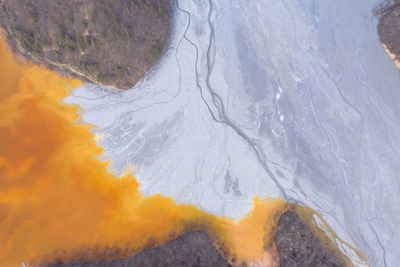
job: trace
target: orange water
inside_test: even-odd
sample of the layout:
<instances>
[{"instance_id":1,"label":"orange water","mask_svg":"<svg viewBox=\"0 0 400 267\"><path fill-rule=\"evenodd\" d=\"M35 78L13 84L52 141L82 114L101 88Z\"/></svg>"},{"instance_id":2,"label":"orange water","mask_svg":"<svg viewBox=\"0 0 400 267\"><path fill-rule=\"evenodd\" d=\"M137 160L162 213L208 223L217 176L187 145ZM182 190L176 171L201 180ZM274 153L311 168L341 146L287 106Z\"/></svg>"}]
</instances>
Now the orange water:
<instances>
[{"instance_id":1,"label":"orange water","mask_svg":"<svg viewBox=\"0 0 400 267\"><path fill-rule=\"evenodd\" d=\"M88 125L76 123L78 107L69 106L60 102L69 93L67 88L74 88L81 84L79 81L64 78L42 67L19 62L7 48L2 37L0 41L0 244L0 266L21 266L21 261L28 263L56 257L63 259L86 255L87 251L100 251L107 247L117 248L127 248L136 251L168 241L177 235L191 229L203 229L210 233L218 247L228 259L236 258L238 263L242 260L249 262L267 264L274 260L274 251L270 238L275 226L274 214L287 206L282 200L260 200L255 197L253 212L247 217L237 222L210 215L191 206L176 204L173 199L157 195L143 198L138 191L138 184L135 178L130 176L118 178L107 172L107 163L96 158L102 153L102 149L96 145Z\"/></svg>"}]
</instances>

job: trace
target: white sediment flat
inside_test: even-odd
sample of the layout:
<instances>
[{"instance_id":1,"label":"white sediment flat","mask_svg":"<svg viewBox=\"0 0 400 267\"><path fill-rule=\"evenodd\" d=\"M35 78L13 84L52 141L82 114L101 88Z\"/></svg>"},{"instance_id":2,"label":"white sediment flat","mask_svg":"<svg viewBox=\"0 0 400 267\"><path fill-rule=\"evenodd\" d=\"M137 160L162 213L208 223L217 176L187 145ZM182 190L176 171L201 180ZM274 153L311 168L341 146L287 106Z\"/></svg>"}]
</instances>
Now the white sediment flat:
<instances>
[{"instance_id":1,"label":"white sediment flat","mask_svg":"<svg viewBox=\"0 0 400 267\"><path fill-rule=\"evenodd\" d=\"M134 172L140 183L140 189L145 195L160 194L173 197L179 203L193 204L210 213L237 218L243 217L251 210L253 196L266 197L279 197L311 207L321 214L340 237L366 254L373 266L399 266L400 252L400 73L380 43L376 28L379 18L373 16L372 11L381 2L377 0L219 0L213 1L181 0L175 15L174 30L169 49L158 65L132 90L121 92L88 84L75 90L64 102L78 104L82 109L82 120L95 126L99 144L104 147L103 159L111 160L110 170L118 175L129 165L135 166ZM354 263L358 266L357 258L353 256Z\"/></svg>"}]
</instances>

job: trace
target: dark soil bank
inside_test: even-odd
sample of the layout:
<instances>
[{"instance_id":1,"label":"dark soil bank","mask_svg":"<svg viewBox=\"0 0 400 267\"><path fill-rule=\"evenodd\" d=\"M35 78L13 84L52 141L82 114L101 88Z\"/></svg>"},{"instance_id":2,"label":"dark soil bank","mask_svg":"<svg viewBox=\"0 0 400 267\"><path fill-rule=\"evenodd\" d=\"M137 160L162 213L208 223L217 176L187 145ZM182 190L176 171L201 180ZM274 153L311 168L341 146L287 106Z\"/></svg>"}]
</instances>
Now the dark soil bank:
<instances>
[{"instance_id":1,"label":"dark soil bank","mask_svg":"<svg viewBox=\"0 0 400 267\"><path fill-rule=\"evenodd\" d=\"M138 266L144 267L151 266L172 266L177 267L190 266L203 267L232 266L221 255L213 245L210 239L206 233L202 231L194 231L182 235L176 239L153 249L147 250L127 258L121 258L110 260L97 260L93 261L77 260L66 262L41 263L40 266L72 267ZM343 259L327 248L323 244L305 222L293 211L288 211L281 215L274 240L279 256L281 267L341 267L346 265Z\"/></svg>"},{"instance_id":2,"label":"dark soil bank","mask_svg":"<svg viewBox=\"0 0 400 267\"><path fill-rule=\"evenodd\" d=\"M56 0L0 0L0 24L6 31L9 44L21 54L37 63L43 63L50 68L66 73L73 77L122 89L132 88L157 61L165 48L170 33L172 5L171 0Z\"/></svg>"},{"instance_id":3,"label":"dark soil bank","mask_svg":"<svg viewBox=\"0 0 400 267\"><path fill-rule=\"evenodd\" d=\"M339 258L330 250L324 247L323 243L318 239L306 223L293 211L288 211L281 216L275 236L275 244L279 255L281 267L330 267L346 266L343 260Z\"/></svg>"},{"instance_id":4,"label":"dark soil bank","mask_svg":"<svg viewBox=\"0 0 400 267\"><path fill-rule=\"evenodd\" d=\"M380 8L374 15L381 15L380 24L379 22L378 31L381 41L395 58L393 59L400 62L400 0L391 0L386 2L382 6L385 8Z\"/></svg>"},{"instance_id":5,"label":"dark soil bank","mask_svg":"<svg viewBox=\"0 0 400 267\"><path fill-rule=\"evenodd\" d=\"M160 246L137 254L129 258L125 259L104 260L100 261L88 262L76 261L64 263L56 263L45 265L46 266L69 267L104 267L108 266L117 267L127 266L138 267L155 267L159 266L190 267L223 267L231 266L218 252L212 243L207 234L202 231L194 231L182 235L176 239Z\"/></svg>"}]
</instances>

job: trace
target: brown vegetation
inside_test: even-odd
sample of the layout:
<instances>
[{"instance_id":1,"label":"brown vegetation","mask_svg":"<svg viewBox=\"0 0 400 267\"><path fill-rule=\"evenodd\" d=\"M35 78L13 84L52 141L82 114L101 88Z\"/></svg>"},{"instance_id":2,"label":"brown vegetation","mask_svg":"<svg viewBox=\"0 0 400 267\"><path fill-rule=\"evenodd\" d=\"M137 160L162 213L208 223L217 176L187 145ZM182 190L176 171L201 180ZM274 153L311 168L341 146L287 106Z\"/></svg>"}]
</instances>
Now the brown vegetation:
<instances>
[{"instance_id":1,"label":"brown vegetation","mask_svg":"<svg viewBox=\"0 0 400 267\"><path fill-rule=\"evenodd\" d=\"M379 11L376 15L381 15L380 24L379 22L378 31L381 41L384 45L385 49L392 58L398 67L400 68L400 0L392 0L387 2L387 7Z\"/></svg>"},{"instance_id":2,"label":"brown vegetation","mask_svg":"<svg viewBox=\"0 0 400 267\"><path fill-rule=\"evenodd\" d=\"M148 244L150 248L136 254L131 251L131 256L117 256L121 253L117 250L108 250L102 251L91 260L86 259L83 255L80 259L69 260L65 261L61 260L53 260L40 262L39 266L78 267L126 266L194 266L198 267L207 266L232 266L226 259L230 258L227 251L225 253L223 247L217 245L217 250L207 233L203 231L189 229L187 233L181 235L175 239L154 248L152 244ZM301 267L305 266L314 267L337 267L352 266L350 262L346 262L347 258L335 249L325 242L327 237L322 238L316 234L316 229L312 229L304 219L295 210L289 210L277 215L279 218L279 223L274 237L274 241L279 257L279 265L282 267ZM245 263L230 259L231 263L235 266L249 266ZM245 244L250 248L253 244ZM90 252L91 255L96 252Z\"/></svg>"},{"instance_id":3,"label":"brown vegetation","mask_svg":"<svg viewBox=\"0 0 400 267\"><path fill-rule=\"evenodd\" d=\"M0 2L0 25L6 30L9 44L24 56L38 63L43 63L51 68L68 73L74 77L89 81L124 89L132 88L157 61L162 53L167 43L170 30L171 8L171 0L73 0L69 1L59 0L9 0Z\"/></svg>"},{"instance_id":4,"label":"brown vegetation","mask_svg":"<svg viewBox=\"0 0 400 267\"><path fill-rule=\"evenodd\" d=\"M126 258L121 258L109 260L100 260L92 261L80 260L64 262L60 261L49 263L42 262L40 266L74 267L81 267L130 266L171 266L182 267L186 266L201 267L226 267L231 266L218 252L205 232L201 231L194 231L182 235L174 240L152 249L141 252L133 256Z\"/></svg>"},{"instance_id":5,"label":"brown vegetation","mask_svg":"<svg viewBox=\"0 0 400 267\"><path fill-rule=\"evenodd\" d=\"M295 211L287 211L280 218L277 230L274 238L276 247L279 254L280 262L280 267L301 267L305 266L314 267L339 267L346 266L345 262L332 251L324 245L322 241L318 238L310 228Z\"/></svg>"}]
</instances>

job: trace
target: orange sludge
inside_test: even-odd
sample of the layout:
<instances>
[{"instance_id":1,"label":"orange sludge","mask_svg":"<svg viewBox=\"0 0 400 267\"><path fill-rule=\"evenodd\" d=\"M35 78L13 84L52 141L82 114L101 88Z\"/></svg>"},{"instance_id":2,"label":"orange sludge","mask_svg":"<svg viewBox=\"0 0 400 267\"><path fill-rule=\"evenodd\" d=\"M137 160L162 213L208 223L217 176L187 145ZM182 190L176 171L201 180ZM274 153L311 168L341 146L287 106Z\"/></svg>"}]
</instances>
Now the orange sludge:
<instances>
[{"instance_id":1,"label":"orange sludge","mask_svg":"<svg viewBox=\"0 0 400 267\"><path fill-rule=\"evenodd\" d=\"M59 75L40 66L32 66L27 63L19 63L8 49L2 37L0 44L0 258L0 266L21 266L21 261L28 263L36 263L43 259L55 257L63 259L76 257L80 251L95 250L99 251L106 248L122 248L136 251L168 241L176 235L192 229L202 229L208 232L226 257L249 262L272 262L275 257L270 238L276 223L273 215L286 208L286 203L280 200L261 200L255 198L253 212L239 222L207 214L192 206L177 205L173 199L157 195L143 198L138 190L138 183L134 177L128 176L117 178L107 171L107 162L102 162L97 158L103 150L97 146L89 126L76 123L79 117L77 107L64 104L60 101L69 94L68 88L74 88L80 85L79 81L60 77ZM264 247L271 247L270 251L266 251Z\"/></svg>"}]
</instances>

